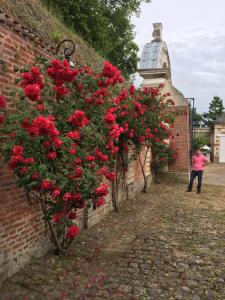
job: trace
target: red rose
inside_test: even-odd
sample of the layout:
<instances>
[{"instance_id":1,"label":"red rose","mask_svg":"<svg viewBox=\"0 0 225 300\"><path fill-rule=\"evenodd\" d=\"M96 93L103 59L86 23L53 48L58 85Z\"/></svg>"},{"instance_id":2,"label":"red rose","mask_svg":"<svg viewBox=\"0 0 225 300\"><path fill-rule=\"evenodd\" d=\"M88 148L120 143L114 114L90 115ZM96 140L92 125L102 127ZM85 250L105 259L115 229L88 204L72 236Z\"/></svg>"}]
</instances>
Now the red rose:
<instances>
[{"instance_id":1,"label":"red rose","mask_svg":"<svg viewBox=\"0 0 225 300\"><path fill-rule=\"evenodd\" d=\"M69 152L71 155L75 155L76 153L76 148L71 148L69 151Z\"/></svg>"},{"instance_id":2,"label":"red rose","mask_svg":"<svg viewBox=\"0 0 225 300\"><path fill-rule=\"evenodd\" d=\"M2 96L0 96L0 109L4 107L5 107L6 102L4 97Z\"/></svg>"},{"instance_id":3,"label":"red rose","mask_svg":"<svg viewBox=\"0 0 225 300\"><path fill-rule=\"evenodd\" d=\"M45 109L44 105L42 104L40 104L36 106L36 109L39 111L41 111Z\"/></svg>"},{"instance_id":4,"label":"red rose","mask_svg":"<svg viewBox=\"0 0 225 300\"><path fill-rule=\"evenodd\" d=\"M134 95L135 91L135 88L133 84L132 84L129 89L131 95Z\"/></svg>"},{"instance_id":5,"label":"red rose","mask_svg":"<svg viewBox=\"0 0 225 300\"><path fill-rule=\"evenodd\" d=\"M33 173L31 178L33 178L31 179L35 181L39 179L40 174L38 172L34 172L36 173Z\"/></svg>"},{"instance_id":6,"label":"red rose","mask_svg":"<svg viewBox=\"0 0 225 300\"><path fill-rule=\"evenodd\" d=\"M21 174L26 174L28 171L28 167L23 167L19 170Z\"/></svg>"},{"instance_id":7,"label":"red rose","mask_svg":"<svg viewBox=\"0 0 225 300\"><path fill-rule=\"evenodd\" d=\"M104 118L105 123L109 125L113 124L114 123L116 119L116 115L111 113L112 112L107 112Z\"/></svg>"},{"instance_id":8,"label":"red rose","mask_svg":"<svg viewBox=\"0 0 225 300\"><path fill-rule=\"evenodd\" d=\"M45 190L51 190L53 187L53 183L49 180L44 179L41 184L41 190L47 191Z\"/></svg>"},{"instance_id":9,"label":"red rose","mask_svg":"<svg viewBox=\"0 0 225 300\"><path fill-rule=\"evenodd\" d=\"M82 164L82 159L78 158L75 158L74 161L75 164L79 166L80 165Z\"/></svg>"},{"instance_id":10,"label":"red rose","mask_svg":"<svg viewBox=\"0 0 225 300\"><path fill-rule=\"evenodd\" d=\"M89 104L93 104L94 103L94 99L90 97L87 97L85 100L86 103Z\"/></svg>"},{"instance_id":11,"label":"red rose","mask_svg":"<svg viewBox=\"0 0 225 300\"><path fill-rule=\"evenodd\" d=\"M65 202L72 199L72 197L71 193L65 193L63 196L62 200Z\"/></svg>"},{"instance_id":12,"label":"red rose","mask_svg":"<svg viewBox=\"0 0 225 300\"><path fill-rule=\"evenodd\" d=\"M34 158L32 157L27 157L29 158L25 158L23 161L23 163L27 164L31 164L34 163Z\"/></svg>"},{"instance_id":13,"label":"red rose","mask_svg":"<svg viewBox=\"0 0 225 300\"><path fill-rule=\"evenodd\" d=\"M57 197L59 196L61 192L60 188L57 188L53 191L52 196L56 198Z\"/></svg>"},{"instance_id":14,"label":"red rose","mask_svg":"<svg viewBox=\"0 0 225 300\"><path fill-rule=\"evenodd\" d=\"M57 213L52 216L52 220L56 223L58 224L61 223L62 220L65 216L64 212L61 212Z\"/></svg>"},{"instance_id":15,"label":"red rose","mask_svg":"<svg viewBox=\"0 0 225 300\"><path fill-rule=\"evenodd\" d=\"M32 101L37 101L41 98L40 87L38 84L29 84L24 88L24 92L27 97Z\"/></svg>"},{"instance_id":16,"label":"red rose","mask_svg":"<svg viewBox=\"0 0 225 300\"><path fill-rule=\"evenodd\" d=\"M53 152L49 152L47 156L48 160L53 160L57 158L57 154L54 150Z\"/></svg>"},{"instance_id":17,"label":"red rose","mask_svg":"<svg viewBox=\"0 0 225 300\"><path fill-rule=\"evenodd\" d=\"M61 147L63 143L62 140L61 141L58 137L54 137L52 140L55 147L56 148L60 148Z\"/></svg>"},{"instance_id":18,"label":"red rose","mask_svg":"<svg viewBox=\"0 0 225 300\"><path fill-rule=\"evenodd\" d=\"M19 156L23 156L23 150L24 150L23 146L18 146L14 145L12 150L13 154Z\"/></svg>"},{"instance_id":19,"label":"red rose","mask_svg":"<svg viewBox=\"0 0 225 300\"><path fill-rule=\"evenodd\" d=\"M86 162L91 162L95 161L95 157L92 155L88 155L85 159Z\"/></svg>"},{"instance_id":20,"label":"red rose","mask_svg":"<svg viewBox=\"0 0 225 300\"><path fill-rule=\"evenodd\" d=\"M39 70L36 66L32 66L34 67L31 67L29 72L24 72L22 75L23 81L22 79L21 86L24 87L25 87L30 84L38 84L42 90L43 86L44 88L44 85L41 78L41 74Z\"/></svg>"},{"instance_id":21,"label":"red rose","mask_svg":"<svg viewBox=\"0 0 225 300\"><path fill-rule=\"evenodd\" d=\"M138 137L139 143L141 143L145 140L145 136L142 136L142 135Z\"/></svg>"},{"instance_id":22,"label":"red rose","mask_svg":"<svg viewBox=\"0 0 225 300\"><path fill-rule=\"evenodd\" d=\"M79 127L83 127L89 124L90 122L86 116L86 113L84 111L76 110L74 113L68 120L70 122L75 126Z\"/></svg>"},{"instance_id":23,"label":"red rose","mask_svg":"<svg viewBox=\"0 0 225 300\"><path fill-rule=\"evenodd\" d=\"M117 123L113 125L110 131L110 136L112 139L116 139L120 137L118 136L122 135L120 134L124 132L124 129L121 127L120 127Z\"/></svg>"},{"instance_id":24,"label":"red rose","mask_svg":"<svg viewBox=\"0 0 225 300\"><path fill-rule=\"evenodd\" d=\"M96 149L95 152L96 155L98 160L101 161L108 161L108 159L109 159L107 155L102 153L100 150Z\"/></svg>"},{"instance_id":25,"label":"red rose","mask_svg":"<svg viewBox=\"0 0 225 300\"><path fill-rule=\"evenodd\" d=\"M83 174L82 169L83 168L79 167L77 169L76 167L74 174L74 178L81 178L82 176L82 172Z\"/></svg>"},{"instance_id":26,"label":"red rose","mask_svg":"<svg viewBox=\"0 0 225 300\"><path fill-rule=\"evenodd\" d=\"M79 230L79 226L78 228L77 226L73 224L74 225L71 225L68 229L66 234L66 238L70 239L74 239L78 234Z\"/></svg>"},{"instance_id":27,"label":"red rose","mask_svg":"<svg viewBox=\"0 0 225 300\"><path fill-rule=\"evenodd\" d=\"M62 85L58 86L55 86L54 89L56 91L57 97L61 97L69 93L69 89L66 87Z\"/></svg>"},{"instance_id":28,"label":"red rose","mask_svg":"<svg viewBox=\"0 0 225 300\"><path fill-rule=\"evenodd\" d=\"M80 201L82 197L83 196L79 193L73 193L72 196L72 200L75 201Z\"/></svg>"},{"instance_id":29,"label":"red rose","mask_svg":"<svg viewBox=\"0 0 225 300\"><path fill-rule=\"evenodd\" d=\"M20 123L22 128L27 129L30 127L30 123L28 118L24 118L24 120Z\"/></svg>"},{"instance_id":30,"label":"red rose","mask_svg":"<svg viewBox=\"0 0 225 300\"><path fill-rule=\"evenodd\" d=\"M43 143L42 144L45 149L49 149L51 146L51 141L43 141Z\"/></svg>"},{"instance_id":31,"label":"red rose","mask_svg":"<svg viewBox=\"0 0 225 300\"><path fill-rule=\"evenodd\" d=\"M97 195L102 196L106 196L108 193L108 186L105 184L103 184L99 186L95 191Z\"/></svg>"},{"instance_id":32,"label":"red rose","mask_svg":"<svg viewBox=\"0 0 225 300\"><path fill-rule=\"evenodd\" d=\"M113 181L116 175L116 173L115 172L111 172L110 174L110 172L106 172L105 175L105 176L109 181Z\"/></svg>"},{"instance_id":33,"label":"red rose","mask_svg":"<svg viewBox=\"0 0 225 300\"><path fill-rule=\"evenodd\" d=\"M82 91L84 87L84 86L81 82L79 85L78 83L77 90L78 92Z\"/></svg>"},{"instance_id":34,"label":"red rose","mask_svg":"<svg viewBox=\"0 0 225 300\"><path fill-rule=\"evenodd\" d=\"M75 131L69 131L71 132L67 133L67 137L68 137L74 140L78 140L79 138L79 133L76 129Z\"/></svg>"},{"instance_id":35,"label":"red rose","mask_svg":"<svg viewBox=\"0 0 225 300\"><path fill-rule=\"evenodd\" d=\"M73 220L77 218L77 216L76 212L73 212L69 213L69 217L68 215L69 219Z\"/></svg>"},{"instance_id":36,"label":"red rose","mask_svg":"<svg viewBox=\"0 0 225 300\"><path fill-rule=\"evenodd\" d=\"M119 147L115 146L117 147L113 147L113 150L112 148L111 152L113 155L117 153L118 153L119 149Z\"/></svg>"},{"instance_id":37,"label":"red rose","mask_svg":"<svg viewBox=\"0 0 225 300\"><path fill-rule=\"evenodd\" d=\"M15 169L18 165L18 164L23 162L23 160L24 160L22 156L20 156L14 155L16 156L12 156L9 162L9 166L10 168Z\"/></svg>"},{"instance_id":38,"label":"red rose","mask_svg":"<svg viewBox=\"0 0 225 300\"><path fill-rule=\"evenodd\" d=\"M105 204L106 204L106 202L104 198L102 196L100 199L99 197L96 201L96 206L99 207Z\"/></svg>"}]
</instances>

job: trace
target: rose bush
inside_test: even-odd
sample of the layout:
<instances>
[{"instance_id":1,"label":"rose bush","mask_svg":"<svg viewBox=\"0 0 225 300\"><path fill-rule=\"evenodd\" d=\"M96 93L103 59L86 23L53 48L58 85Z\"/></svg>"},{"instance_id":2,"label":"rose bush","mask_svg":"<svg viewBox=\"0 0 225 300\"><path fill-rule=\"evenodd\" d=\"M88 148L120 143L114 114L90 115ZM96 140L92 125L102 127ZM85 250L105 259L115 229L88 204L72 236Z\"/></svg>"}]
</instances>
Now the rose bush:
<instances>
[{"instance_id":1,"label":"rose bush","mask_svg":"<svg viewBox=\"0 0 225 300\"><path fill-rule=\"evenodd\" d=\"M158 161L176 159L177 151L174 146L165 142L170 136L170 125L175 121L171 115L164 113L169 106L173 104L169 94L161 94L160 88L147 88L136 90L132 84L128 89L120 71L106 61L101 72L95 73L88 67L72 69L68 62L55 59L49 61L43 58L38 64L27 69L20 69L20 76L17 81L18 87L6 110L6 100L0 96L0 129L3 148L2 155L10 168L16 173L20 186L39 200L43 211L44 217L49 226L52 238L58 250L62 252L78 234L79 229L76 223L77 211L82 208L97 207L104 205L110 188L110 182L115 182L121 169L125 172L130 161L127 154L131 147L134 151L134 159L138 156L143 147L152 149L153 159Z\"/></svg>"}]
</instances>

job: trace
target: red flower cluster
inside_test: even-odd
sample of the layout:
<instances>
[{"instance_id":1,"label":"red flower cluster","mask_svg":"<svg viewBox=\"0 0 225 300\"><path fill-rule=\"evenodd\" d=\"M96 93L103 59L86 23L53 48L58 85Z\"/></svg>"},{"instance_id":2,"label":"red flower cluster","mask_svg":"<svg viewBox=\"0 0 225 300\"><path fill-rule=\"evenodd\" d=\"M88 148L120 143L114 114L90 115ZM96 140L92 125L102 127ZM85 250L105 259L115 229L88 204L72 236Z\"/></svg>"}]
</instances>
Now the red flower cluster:
<instances>
[{"instance_id":1,"label":"red flower cluster","mask_svg":"<svg viewBox=\"0 0 225 300\"><path fill-rule=\"evenodd\" d=\"M22 78L23 80L21 82L21 86L24 88L29 85L37 84L40 88L41 90L44 86L43 81L42 82L41 74L39 70L36 66L34 66L30 68L29 72L25 72L22 74Z\"/></svg>"},{"instance_id":2,"label":"red flower cluster","mask_svg":"<svg viewBox=\"0 0 225 300\"><path fill-rule=\"evenodd\" d=\"M114 172L109 172L106 166L103 166L97 173L99 176L104 175L109 181L113 181L116 175L116 173Z\"/></svg>"},{"instance_id":3,"label":"red flower cluster","mask_svg":"<svg viewBox=\"0 0 225 300\"><path fill-rule=\"evenodd\" d=\"M99 186L95 191L98 196L106 196L108 193L108 186L105 184L103 184Z\"/></svg>"},{"instance_id":4,"label":"red flower cluster","mask_svg":"<svg viewBox=\"0 0 225 300\"><path fill-rule=\"evenodd\" d=\"M78 74L78 70L76 69L72 69L70 66L69 62L65 60L66 61L62 62L56 59L53 59L51 63L51 67L49 67L47 71L49 76L53 79L55 85L54 89L56 92L56 97L59 98L69 93L69 89L65 86L65 82L74 82L76 77Z\"/></svg>"},{"instance_id":5,"label":"red flower cluster","mask_svg":"<svg viewBox=\"0 0 225 300\"><path fill-rule=\"evenodd\" d=\"M35 83L36 84L29 84L24 88L24 92L27 97L32 101L36 101L36 102L40 100L41 96L41 92L40 87L39 85Z\"/></svg>"},{"instance_id":6,"label":"red flower cluster","mask_svg":"<svg viewBox=\"0 0 225 300\"><path fill-rule=\"evenodd\" d=\"M54 186L52 182L50 180L44 179L41 184L41 190L45 191L52 190L53 190Z\"/></svg>"},{"instance_id":7,"label":"red flower cluster","mask_svg":"<svg viewBox=\"0 0 225 300\"><path fill-rule=\"evenodd\" d=\"M27 172L28 168L24 170L24 166L21 165L21 164L25 164L28 165L34 163L34 158L30 157L26 158L24 158L24 150L23 146L18 146L14 145L12 149L12 154L13 154L10 159L9 163L9 167L13 169L16 169L20 163L22 169L23 167L22 173L26 173L24 171L26 170Z\"/></svg>"},{"instance_id":8,"label":"red flower cluster","mask_svg":"<svg viewBox=\"0 0 225 300\"><path fill-rule=\"evenodd\" d=\"M75 79L78 74L79 73L77 69L72 69L70 66L69 62L65 60L65 61L62 62L56 59L55 59L51 61L51 67L49 67L47 71L49 76L54 80L54 84L58 86L60 86L64 84L64 82L74 82Z\"/></svg>"},{"instance_id":9,"label":"red flower cluster","mask_svg":"<svg viewBox=\"0 0 225 300\"><path fill-rule=\"evenodd\" d=\"M98 160L104 162L104 161L108 161L109 160L108 155L104 154L98 149L96 149L95 152L96 156Z\"/></svg>"},{"instance_id":10,"label":"red flower cluster","mask_svg":"<svg viewBox=\"0 0 225 300\"><path fill-rule=\"evenodd\" d=\"M121 77L121 72L114 66L108 62L107 61L104 63L104 67L101 74L100 75L101 77L105 77L106 78L105 80L101 79L98 83L99 87L100 86L117 85L115 84L120 83L124 82L124 80L122 76Z\"/></svg>"},{"instance_id":11,"label":"red flower cluster","mask_svg":"<svg viewBox=\"0 0 225 300\"><path fill-rule=\"evenodd\" d=\"M105 123L109 125L112 125L115 121L117 117L114 113L113 115L113 109L109 109L106 114L104 118Z\"/></svg>"},{"instance_id":12,"label":"red flower cluster","mask_svg":"<svg viewBox=\"0 0 225 300\"><path fill-rule=\"evenodd\" d=\"M90 122L86 116L85 112L80 110L76 110L73 114L68 120L70 122L75 126L78 127L83 127L89 124Z\"/></svg>"},{"instance_id":13,"label":"red flower cluster","mask_svg":"<svg viewBox=\"0 0 225 300\"><path fill-rule=\"evenodd\" d=\"M52 138L56 137L60 134L59 133L55 126L54 121L54 117L50 116L46 117L39 115L41 116L36 117L28 127L27 129L29 134L32 136L40 136L47 135L51 137ZM57 142L58 140L56 139L55 141Z\"/></svg>"},{"instance_id":14,"label":"red flower cluster","mask_svg":"<svg viewBox=\"0 0 225 300\"><path fill-rule=\"evenodd\" d=\"M57 158L57 153L54 151L50 152L49 152L47 156L48 160L53 160Z\"/></svg>"},{"instance_id":15,"label":"red flower cluster","mask_svg":"<svg viewBox=\"0 0 225 300\"><path fill-rule=\"evenodd\" d=\"M67 137L68 137L76 141L79 139L79 134L78 130L74 130L76 131L69 131L71 132L67 133Z\"/></svg>"}]
</instances>

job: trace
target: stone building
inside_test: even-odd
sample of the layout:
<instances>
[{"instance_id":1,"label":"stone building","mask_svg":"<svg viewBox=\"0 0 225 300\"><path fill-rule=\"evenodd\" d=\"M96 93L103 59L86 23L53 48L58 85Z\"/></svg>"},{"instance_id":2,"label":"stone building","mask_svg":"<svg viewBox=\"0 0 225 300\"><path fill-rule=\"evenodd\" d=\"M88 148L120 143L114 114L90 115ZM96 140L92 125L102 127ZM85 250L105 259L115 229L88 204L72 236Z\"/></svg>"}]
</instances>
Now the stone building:
<instances>
[{"instance_id":1,"label":"stone building","mask_svg":"<svg viewBox=\"0 0 225 300\"><path fill-rule=\"evenodd\" d=\"M138 72L143 79L142 85L143 87L150 86L157 86L160 84L164 84L164 91L171 93L171 98L175 101L175 105L174 109L183 113L176 116L175 124L173 132L175 145L177 146L179 153L179 158L168 166L168 173L172 175L172 178L178 178L186 181L189 179L190 167L190 151L191 139L189 109L189 103L182 93L172 84L170 59L166 42L162 38L162 23L153 23L153 40L145 44L142 53Z\"/></svg>"},{"instance_id":2,"label":"stone building","mask_svg":"<svg viewBox=\"0 0 225 300\"><path fill-rule=\"evenodd\" d=\"M221 163L225 163L225 111L222 116L217 119L214 123L214 128L213 132L212 145L211 143L212 149L212 154L213 162Z\"/></svg>"}]
</instances>

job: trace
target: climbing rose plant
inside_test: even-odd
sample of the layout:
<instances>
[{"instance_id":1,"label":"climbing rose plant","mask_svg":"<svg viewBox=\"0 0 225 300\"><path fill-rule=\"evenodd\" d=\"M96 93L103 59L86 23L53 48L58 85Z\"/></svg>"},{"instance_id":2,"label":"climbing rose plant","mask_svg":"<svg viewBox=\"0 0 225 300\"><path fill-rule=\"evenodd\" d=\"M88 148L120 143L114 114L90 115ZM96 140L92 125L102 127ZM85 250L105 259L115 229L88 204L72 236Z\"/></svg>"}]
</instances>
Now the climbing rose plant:
<instances>
[{"instance_id":1,"label":"climbing rose plant","mask_svg":"<svg viewBox=\"0 0 225 300\"><path fill-rule=\"evenodd\" d=\"M0 95L0 126L2 146L2 155L5 161L17 176L19 185L25 189L28 195L38 199L41 205L45 220L48 224L52 240L59 251L63 252L79 232L79 228L76 224L77 213L80 209L97 208L105 204L110 188L115 192L110 182L114 182L118 175L119 170L116 166L120 163L124 172L128 170L128 150L132 149L135 159L144 147L151 148L154 161L177 159L177 151L173 144L168 144L165 140L171 136L170 125L175 121L172 115L166 113L166 109L174 104L169 95L160 93L161 85L157 88L145 88L137 90L132 84L128 89L119 70L106 61L101 72L95 73L89 67L77 68L71 68L68 62L55 59L51 60L41 59L38 64L19 71L20 75L17 81L18 87L6 108L6 100Z\"/></svg>"}]
</instances>

